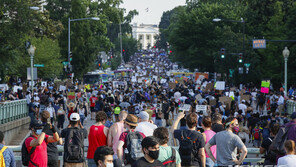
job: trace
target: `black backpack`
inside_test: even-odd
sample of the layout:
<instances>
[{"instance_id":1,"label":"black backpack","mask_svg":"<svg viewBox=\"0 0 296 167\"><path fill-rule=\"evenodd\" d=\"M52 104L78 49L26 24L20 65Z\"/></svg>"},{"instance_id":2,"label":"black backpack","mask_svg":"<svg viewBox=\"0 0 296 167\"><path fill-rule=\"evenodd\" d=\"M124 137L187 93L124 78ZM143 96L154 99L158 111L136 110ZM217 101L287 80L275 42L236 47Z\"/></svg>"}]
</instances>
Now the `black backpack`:
<instances>
[{"instance_id":1,"label":"black backpack","mask_svg":"<svg viewBox=\"0 0 296 167\"><path fill-rule=\"evenodd\" d=\"M126 144L128 152L125 157L128 164L131 164L140 158L144 156L144 154L142 152L142 148L141 143L143 139L143 137L140 133L136 131L132 132L133 131L128 131L127 133L126 140Z\"/></svg>"},{"instance_id":2,"label":"black backpack","mask_svg":"<svg viewBox=\"0 0 296 167\"><path fill-rule=\"evenodd\" d=\"M77 128L69 128L69 130L67 136L65 137L64 154L64 162L73 163L79 163L84 162L84 142L83 133L79 131L81 130Z\"/></svg>"},{"instance_id":3,"label":"black backpack","mask_svg":"<svg viewBox=\"0 0 296 167\"><path fill-rule=\"evenodd\" d=\"M284 127L280 128L280 129L272 142L272 143L269 148L270 148L270 150L276 153L278 154L276 155L285 155L286 153L285 149L284 148L284 144L287 139L289 130L290 130L291 126L294 126L292 125L288 127Z\"/></svg>"},{"instance_id":4,"label":"black backpack","mask_svg":"<svg viewBox=\"0 0 296 167\"><path fill-rule=\"evenodd\" d=\"M267 160L272 163L275 163L276 165L277 159L277 153L271 150L270 149L270 145L269 148L267 151L265 158L265 160ZM269 139L272 143L274 141L269 137L268 136L268 141ZM270 164L265 164L268 165L272 165Z\"/></svg>"},{"instance_id":5,"label":"black backpack","mask_svg":"<svg viewBox=\"0 0 296 167\"><path fill-rule=\"evenodd\" d=\"M181 133L181 140L179 141L180 143L179 151L182 162L181 163L182 166L191 166L192 162L194 158L194 155L196 155L195 150L195 141L193 141L190 137L192 133L188 136L185 135L185 130L182 130Z\"/></svg>"},{"instance_id":6,"label":"black backpack","mask_svg":"<svg viewBox=\"0 0 296 167\"><path fill-rule=\"evenodd\" d=\"M28 166L30 161L34 166L38 166L36 164L31 161L30 157L33 153L35 151L36 147L31 147L33 148L29 151L31 152L29 153L27 148L25 144L25 141L30 137L34 137L33 136L29 136L28 138L25 139L23 143L21 148L22 162L23 166Z\"/></svg>"},{"instance_id":7,"label":"black backpack","mask_svg":"<svg viewBox=\"0 0 296 167\"><path fill-rule=\"evenodd\" d=\"M175 167L176 165L176 150L175 149L171 147L172 152L172 156L164 161L165 162L162 162L164 167Z\"/></svg>"}]
</instances>

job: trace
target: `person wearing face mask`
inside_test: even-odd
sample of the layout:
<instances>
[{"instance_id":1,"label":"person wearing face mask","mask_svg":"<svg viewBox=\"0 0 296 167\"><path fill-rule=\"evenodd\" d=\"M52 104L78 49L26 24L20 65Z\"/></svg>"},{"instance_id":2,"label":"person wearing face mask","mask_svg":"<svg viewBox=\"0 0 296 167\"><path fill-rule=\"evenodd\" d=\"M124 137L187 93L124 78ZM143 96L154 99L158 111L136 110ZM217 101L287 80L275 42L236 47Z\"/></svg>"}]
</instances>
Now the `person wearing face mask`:
<instances>
[{"instance_id":1,"label":"person wearing face mask","mask_svg":"<svg viewBox=\"0 0 296 167\"><path fill-rule=\"evenodd\" d=\"M30 123L30 129L32 133L30 137L26 138L24 143L29 154L33 148L33 150L30 156L30 159L28 167L36 167L34 166L43 167L47 167L48 165L47 146L48 143L53 143L59 140L59 136L55 128L50 123L42 124L36 121L34 121ZM45 133L46 132L50 131L51 130L54 136L50 136Z\"/></svg>"},{"instance_id":2,"label":"person wearing face mask","mask_svg":"<svg viewBox=\"0 0 296 167\"><path fill-rule=\"evenodd\" d=\"M213 162L214 162L219 166L239 165L242 164L242 163L245 158L247 154L247 149L246 147L240 138L237 134L239 130L239 126L238 121L237 119L233 117L229 117L226 121L225 126L226 130L219 132L212 137L208 142L205 147L206 151ZM211 149L210 149L212 145L216 145L217 160L213 155ZM240 156L239 160L235 157L237 157L238 149L242 151L242 153Z\"/></svg>"},{"instance_id":3,"label":"person wearing face mask","mask_svg":"<svg viewBox=\"0 0 296 167\"><path fill-rule=\"evenodd\" d=\"M164 165L158 160L157 161L159 154L159 144L156 138L152 136L144 138L142 142L141 141L142 151L144 153L144 157L143 157L139 159L134 163L133 163L131 167L160 167Z\"/></svg>"},{"instance_id":4,"label":"person wearing face mask","mask_svg":"<svg viewBox=\"0 0 296 167\"><path fill-rule=\"evenodd\" d=\"M114 160L113 159L114 152L112 148L107 146L101 146L97 148L94 154L94 160L95 162L97 167L114 167L114 166L116 167L117 165L116 161ZM121 165L120 163L119 166Z\"/></svg>"}]
</instances>

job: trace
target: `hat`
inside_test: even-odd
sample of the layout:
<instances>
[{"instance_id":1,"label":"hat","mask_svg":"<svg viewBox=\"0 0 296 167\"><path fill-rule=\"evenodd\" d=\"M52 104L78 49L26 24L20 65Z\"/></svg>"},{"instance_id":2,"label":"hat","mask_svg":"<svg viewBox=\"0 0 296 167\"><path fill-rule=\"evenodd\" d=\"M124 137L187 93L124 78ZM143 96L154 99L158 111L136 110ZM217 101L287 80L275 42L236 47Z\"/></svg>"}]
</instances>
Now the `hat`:
<instances>
[{"instance_id":1,"label":"hat","mask_svg":"<svg viewBox=\"0 0 296 167\"><path fill-rule=\"evenodd\" d=\"M75 104L72 102L70 102L69 105L69 107L73 108L74 106L75 108Z\"/></svg>"},{"instance_id":2,"label":"hat","mask_svg":"<svg viewBox=\"0 0 296 167\"><path fill-rule=\"evenodd\" d=\"M143 111L139 113L138 116L141 120L149 120L149 114L145 111Z\"/></svg>"},{"instance_id":3,"label":"hat","mask_svg":"<svg viewBox=\"0 0 296 167\"><path fill-rule=\"evenodd\" d=\"M128 114L127 118L124 120L125 123L132 126L137 126L138 119L135 115L131 114Z\"/></svg>"},{"instance_id":4,"label":"hat","mask_svg":"<svg viewBox=\"0 0 296 167\"><path fill-rule=\"evenodd\" d=\"M78 113L72 113L70 117L71 122L72 121L76 121L80 120L80 117Z\"/></svg>"},{"instance_id":5,"label":"hat","mask_svg":"<svg viewBox=\"0 0 296 167\"><path fill-rule=\"evenodd\" d=\"M43 124L40 122L37 121L39 120L35 120L31 121L31 122L29 126L31 130L31 128L38 129L42 129Z\"/></svg>"},{"instance_id":6,"label":"hat","mask_svg":"<svg viewBox=\"0 0 296 167\"><path fill-rule=\"evenodd\" d=\"M243 103L247 101L243 100L242 100Z\"/></svg>"},{"instance_id":7,"label":"hat","mask_svg":"<svg viewBox=\"0 0 296 167\"><path fill-rule=\"evenodd\" d=\"M296 119L296 112L293 112L291 115L291 119Z\"/></svg>"}]
</instances>

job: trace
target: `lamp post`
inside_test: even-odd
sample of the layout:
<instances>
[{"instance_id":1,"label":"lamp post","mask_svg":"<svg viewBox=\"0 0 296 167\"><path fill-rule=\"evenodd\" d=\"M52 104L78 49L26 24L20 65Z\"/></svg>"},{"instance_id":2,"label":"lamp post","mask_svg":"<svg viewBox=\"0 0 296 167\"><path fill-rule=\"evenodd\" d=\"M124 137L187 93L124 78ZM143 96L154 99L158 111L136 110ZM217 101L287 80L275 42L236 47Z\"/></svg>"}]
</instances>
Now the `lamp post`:
<instances>
[{"instance_id":1,"label":"lamp post","mask_svg":"<svg viewBox=\"0 0 296 167\"><path fill-rule=\"evenodd\" d=\"M70 23L74 21L90 20L96 20L96 21L100 20L99 18L95 17L91 17L89 18L84 18L76 19L72 19L68 18L68 60L69 64L68 62L69 67L71 67L70 60Z\"/></svg>"},{"instance_id":2,"label":"lamp post","mask_svg":"<svg viewBox=\"0 0 296 167\"><path fill-rule=\"evenodd\" d=\"M287 63L290 52L286 46L284 50L283 49L283 54L285 65L285 95L287 95Z\"/></svg>"},{"instance_id":3,"label":"lamp post","mask_svg":"<svg viewBox=\"0 0 296 167\"><path fill-rule=\"evenodd\" d=\"M31 63L31 70L30 68L31 72L30 70L31 74L31 91L33 95L33 88L34 84L33 86L34 82L33 69L34 55L36 48L35 46L31 45L30 46L27 50L29 55L30 55Z\"/></svg>"}]
</instances>

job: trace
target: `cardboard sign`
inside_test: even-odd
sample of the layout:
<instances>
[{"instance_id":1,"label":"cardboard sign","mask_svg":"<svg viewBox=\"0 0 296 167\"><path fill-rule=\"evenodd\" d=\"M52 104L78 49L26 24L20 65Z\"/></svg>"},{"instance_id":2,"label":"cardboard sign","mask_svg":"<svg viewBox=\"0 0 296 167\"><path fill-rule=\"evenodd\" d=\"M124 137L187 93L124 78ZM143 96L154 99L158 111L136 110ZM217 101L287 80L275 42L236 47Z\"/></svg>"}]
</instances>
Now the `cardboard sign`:
<instances>
[{"instance_id":1,"label":"cardboard sign","mask_svg":"<svg viewBox=\"0 0 296 167\"><path fill-rule=\"evenodd\" d=\"M210 100L209 105L214 106L216 105L216 99L212 99L214 100Z\"/></svg>"},{"instance_id":2,"label":"cardboard sign","mask_svg":"<svg viewBox=\"0 0 296 167\"><path fill-rule=\"evenodd\" d=\"M241 97L241 101L244 100L248 102L250 101L251 96L249 95L242 95Z\"/></svg>"},{"instance_id":3,"label":"cardboard sign","mask_svg":"<svg viewBox=\"0 0 296 167\"><path fill-rule=\"evenodd\" d=\"M203 112L203 113L206 117L207 115L207 105L196 105L196 112L204 111Z\"/></svg>"},{"instance_id":4,"label":"cardboard sign","mask_svg":"<svg viewBox=\"0 0 296 167\"><path fill-rule=\"evenodd\" d=\"M225 81L217 81L215 85L215 89L218 90L225 90Z\"/></svg>"},{"instance_id":5,"label":"cardboard sign","mask_svg":"<svg viewBox=\"0 0 296 167\"><path fill-rule=\"evenodd\" d=\"M191 105L187 104L182 104L179 108L179 110L186 111L190 111Z\"/></svg>"},{"instance_id":6,"label":"cardboard sign","mask_svg":"<svg viewBox=\"0 0 296 167\"><path fill-rule=\"evenodd\" d=\"M68 79L66 82L66 86L69 88L73 86L72 81L73 80Z\"/></svg>"},{"instance_id":7,"label":"cardboard sign","mask_svg":"<svg viewBox=\"0 0 296 167\"><path fill-rule=\"evenodd\" d=\"M219 97L219 101L225 104L228 110L229 108L230 110L232 98L231 97L227 97L225 96L223 97Z\"/></svg>"},{"instance_id":8,"label":"cardboard sign","mask_svg":"<svg viewBox=\"0 0 296 167\"><path fill-rule=\"evenodd\" d=\"M167 82L167 80L165 79L161 79L160 83L163 84Z\"/></svg>"},{"instance_id":9,"label":"cardboard sign","mask_svg":"<svg viewBox=\"0 0 296 167\"><path fill-rule=\"evenodd\" d=\"M230 88L230 91L235 91L236 89L237 88L234 87Z\"/></svg>"},{"instance_id":10,"label":"cardboard sign","mask_svg":"<svg viewBox=\"0 0 296 167\"><path fill-rule=\"evenodd\" d=\"M214 84L212 83L208 83L206 86L205 91L208 92L213 90L214 86Z\"/></svg>"},{"instance_id":11,"label":"cardboard sign","mask_svg":"<svg viewBox=\"0 0 296 167\"><path fill-rule=\"evenodd\" d=\"M175 89L176 85L177 84L173 82L169 82L169 88L171 89Z\"/></svg>"},{"instance_id":12,"label":"cardboard sign","mask_svg":"<svg viewBox=\"0 0 296 167\"><path fill-rule=\"evenodd\" d=\"M199 94L195 96L195 99L199 100L198 101L202 99L202 96Z\"/></svg>"},{"instance_id":13,"label":"cardboard sign","mask_svg":"<svg viewBox=\"0 0 296 167\"><path fill-rule=\"evenodd\" d=\"M137 77L135 76L133 76L131 80L133 82L137 82Z\"/></svg>"},{"instance_id":14,"label":"cardboard sign","mask_svg":"<svg viewBox=\"0 0 296 167\"><path fill-rule=\"evenodd\" d=\"M9 88L7 84L0 84L0 90L7 91Z\"/></svg>"}]
</instances>

